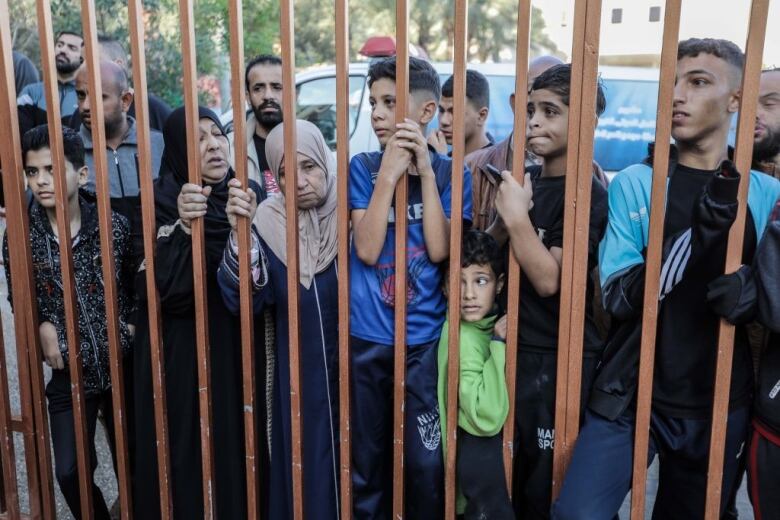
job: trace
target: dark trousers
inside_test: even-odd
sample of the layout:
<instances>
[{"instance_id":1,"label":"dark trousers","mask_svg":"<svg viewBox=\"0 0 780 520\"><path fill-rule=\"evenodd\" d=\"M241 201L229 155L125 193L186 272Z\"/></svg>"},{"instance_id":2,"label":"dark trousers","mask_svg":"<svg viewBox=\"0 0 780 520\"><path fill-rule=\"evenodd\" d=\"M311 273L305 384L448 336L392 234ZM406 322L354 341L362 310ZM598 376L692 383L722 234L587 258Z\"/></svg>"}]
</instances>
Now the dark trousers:
<instances>
[{"instance_id":1,"label":"dark trousers","mask_svg":"<svg viewBox=\"0 0 780 520\"><path fill-rule=\"evenodd\" d=\"M778 476L780 469L780 435L758 421L754 419L748 455L748 483L750 499L754 510L755 520L768 520L780 518L780 480Z\"/></svg>"},{"instance_id":2,"label":"dark trousers","mask_svg":"<svg viewBox=\"0 0 780 520\"><path fill-rule=\"evenodd\" d=\"M50 419L50 425L55 463L55 475L61 491L75 519L82 518L80 500L73 407L70 390L70 373L66 370L54 370L52 378L47 385L46 390ZM90 449L91 481L97 465L97 460L94 441L99 411L107 418L113 418L111 395L111 390L85 396L85 406L87 429L87 441ZM110 519L109 512L101 491L92 480L92 493L94 508L94 516L97 520ZM107 436L113 453L114 445L113 419L106 421Z\"/></svg>"},{"instance_id":3,"label":"dark trousers","mask_svg":"<svg viewBox=\"0 0 780 520\"><path fill-rule=\"evenodd\" d=\"M584 519L591 520L611 519L615 516L631 486L635 415L629 410L612 422L587 410L584 426L581 431L558 499L553 506L552 518L562 520ZM658 454L660 461L659 485L653 512L653 520L691 520L704 517L707 472L711 421L672 418L653 412L651 416L651 432L648 453L648 465ZM737 481L740 459L744 456L748 425L749 409L743 408L729 413L728 417L721 500L721 515L725 509Z\"/></svg>"},{"instance_id":4,"label":"dark trousers","mask_svg":"<svg viewBox=\"0 0 780 520\"><path fill-rule=\"evenodd\" d=\"M351 337L351 388L352 402L351 411L353 500L355 518L377 520L390 518L392 511L393 455L393 347L369 342ZM405 514L408 519L437 520L443 516L443 461L440 443L441 434L437 400L437 340L426 344L407 347L404 443L405 493Z\"/></svg>"},{"instance_id":5,"label":"dark trousers","mask_svg":"<svg viewBox=\"0 0 780 520\"><path fill-rule=\"evenodd\" d=\"M557 370L557 356L555 352L539 352L521 348L518 354L516 384L513 483L513 503L516 516L524 520L546 520L550 518L550 507L552 499L553 453L555 441L555 409ZM598 358L591 356L583 358L580 417L584 416L585 404L589 395Z\"/></svg>"},{"instance_id":6,"label":"dark trousers","mask_svg":"<svg viewBox=\"0 0 780 520\"><path fill-rule=\"evenodd\" d=\"M458 427L457 475L458 485L466 500L464 520L512 520L514 516L507 489L503 459L503 432L491 437L477 437Z\"/></svg>"}]
</instances>

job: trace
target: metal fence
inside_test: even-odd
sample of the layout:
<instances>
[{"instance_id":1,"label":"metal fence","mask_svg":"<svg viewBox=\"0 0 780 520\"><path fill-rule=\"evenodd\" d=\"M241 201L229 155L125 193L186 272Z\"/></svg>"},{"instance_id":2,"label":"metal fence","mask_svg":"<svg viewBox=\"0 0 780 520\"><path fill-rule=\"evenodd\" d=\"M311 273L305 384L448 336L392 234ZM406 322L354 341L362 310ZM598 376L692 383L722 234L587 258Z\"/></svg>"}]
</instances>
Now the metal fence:
<instances>
[{"instance_id":1,"label":"metal fence","mask_svg":"<svg viewBox=\"0 0 780 520\"><path fill-rule=\"evenodd\" d=\"M8 0L0 0L0 60L4 82L0 92L0 119L8 124L0 139L12 271L14 320L22 408L20 417L11 413L4 349L0 349L0 446L3 518L55 518L52 465L36 307L28 218L16 108ZM587 247L601 5L601 0L576 0L573 45L561 290L553 489L556 496L578 435L586 286ZM645 287L631 519L644 517L646 469L667 170L681 0L666 0L652 191L652 206ZM128 0L136 112L152 366L161 512L163 518L172 518L172 492L159 298L155 287L155 212L152 180L142 0ZM80 359L63 150L49 0L36 1L54 169L68 345L71 361ZM205 266L204 224L201 218L193 220L192 233L204 511L208 518L216 517L215 496L221 492L215 480ZM245 221L239 227L242 365L248 513L251 518L261 517L261 481L255 411L259 408L254 369L253 313L249 264L249 223ZM304 519L302 435L300 352L299 285L296 192L289 189L286 197L292 426L292 466L295 519ZM103 261L117 453L117 471L122 518L133 518L127 431L114 264ZM348 174L348 0L335 0L337 75L338 256L345 260L349 254ZM734 327L722 321L720 328L705 518L718 518L734 334ZM752 0L735 158L738 170L749 171L760 70L769 0ZM347 261L339 262L339 362L341 517L352 518L350 454L354 448L350 435L349 273ZM406 298L398 298L395 306L393 517L404 516L404 417L406 350ZM464 143L463 137L468 0L455 0L453 172L463 171ZM507 377L511 409L504 435L504 452L507 482L511 481L514 396L519 305L520 268L511 254L508 287ZM94 1L81 1L95 150L105 149L100 73ZM91 473L80 362L70 362L82 511L84 518L92 518ZM196 67L193 0L179 0L187 127L197 123ZM245 112L242 1L228 1L233 114ZM293 0L280 0L285 122L295 119ZM397 0L397 122L403 120L408 97L409 0ZM531 0L518 0L515 106L526 106ZM111 206L105 154L95 153L101 251L104 259L112 256ZM403 180L396 191L396 294L406 294L407 185ZM451 226L450 313L460 315L460 249L463 221L454 217ZM449 322L448 417L457 417L459 321ZM739 266L749 176L741 176L738 218L729 235L727 272ZM447 424L446 517L455 518L456 421ZM22 433L30 499L29 512L21 513L12 433ZM248 180L245 119L235 117L236 176L245 186ZM285 170L289 185L297 185L295 124L285 126ZM524 132L514 133L513 173L518 182L523 181ZM190 182L200 184L197 141L187 142ZM463 214L463 176L453 175L452 215ZM526 128L525 110L516 110L515 128Z\"/></svg>"}]
</instances>

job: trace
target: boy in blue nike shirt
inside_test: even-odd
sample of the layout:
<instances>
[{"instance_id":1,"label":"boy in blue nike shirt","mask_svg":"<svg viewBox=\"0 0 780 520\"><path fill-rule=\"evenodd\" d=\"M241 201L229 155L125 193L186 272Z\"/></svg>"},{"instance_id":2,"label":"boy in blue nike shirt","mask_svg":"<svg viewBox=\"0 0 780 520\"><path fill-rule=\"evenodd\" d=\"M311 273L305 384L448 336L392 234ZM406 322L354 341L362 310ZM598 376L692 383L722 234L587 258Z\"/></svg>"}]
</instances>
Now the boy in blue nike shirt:
<instances>
[{"instance_id":1,"label":"boy in blue nike shirt","mask_svg":"<svg viewBox=\"0 0 780 520\"><path fill-rule=\"evenodd\" d=\"M398 181L406 177L409 189L407 255L407 348L405 452L406 514L411 518L437 519L443 515L443 473L437 400L437 344L447 305L441 289L442 274L439 264L449 256L452 161L428 148L425 136L426 125L436 116L441 91L438 74L429 62L415 58L409 59L409 92L408 117L403 123L395 124L396 66L395 57L373 63L368 76L373 127L383 151L359 154L351 160L349 200L353 235L350 258L352 385L352 434L355 445L361 447L352 453L354 509L355 518L389 519L392 502L393 363L395 284L395 220L394 193ZM464 170L463 219L471 223L471 174Z\"/></svg>"}]
</instances>

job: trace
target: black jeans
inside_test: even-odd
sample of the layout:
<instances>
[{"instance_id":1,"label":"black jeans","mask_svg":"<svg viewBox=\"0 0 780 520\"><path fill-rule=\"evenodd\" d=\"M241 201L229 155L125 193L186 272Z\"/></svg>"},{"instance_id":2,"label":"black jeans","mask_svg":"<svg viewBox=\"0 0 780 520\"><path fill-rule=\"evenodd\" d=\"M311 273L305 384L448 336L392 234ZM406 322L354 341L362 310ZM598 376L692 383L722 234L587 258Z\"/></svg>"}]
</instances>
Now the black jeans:
<instances>
[{"instance_id":1,"label":"black jeans","mask_svg":"<svg viewBox=\"0 0 780 520\"><path fill-rule=\"evenodd\" d=\"M458 427L457 478L459 488L467 500L464 515L465 520L477 519L482 520L510 520L514 518L512 506L508 493L502 454L503 440L503 432L491 437L477 437Z\"/></svg>"},{"instance_id":2,"label":"black jeans","mask_svg":"<svg viewBox=\"0 0 780 520\"><path fill-rule=\"evenodd\" d=\"M82 518L80 499L73 408L70 390L70 375L68 370L53 370L53 375L46 388L50 420L51 437L54 451L55 467L55 475L61 491L75 519ZM111 390L107 390L101 393L85 395L85 405L88 441L90 449L91 471L92 476L97 465L97 460L94 441L99 411L108 419L104 424L107 430L107 435L112 453L114 452L114 439ZM94 508L94 516L96 520L110 520L109 512L101 491L92 480L92 493Z\"/></svg>"}]
</instances>

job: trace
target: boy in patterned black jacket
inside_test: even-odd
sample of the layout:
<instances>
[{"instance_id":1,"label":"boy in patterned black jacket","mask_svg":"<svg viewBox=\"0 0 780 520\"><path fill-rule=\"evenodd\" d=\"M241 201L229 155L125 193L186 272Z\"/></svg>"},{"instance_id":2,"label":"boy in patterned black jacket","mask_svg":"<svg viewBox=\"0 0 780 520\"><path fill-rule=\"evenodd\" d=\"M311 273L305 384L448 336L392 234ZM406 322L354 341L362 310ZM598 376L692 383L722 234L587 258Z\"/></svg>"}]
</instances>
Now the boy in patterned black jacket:
<instances>
[{"instance_id":1,"label":"boy in patterned black jacket","mask_svg":"<svg viewBox=\"0 0 780 520\"><path fill-rule=\"evenodd\" d=\"M30 237L41 345L46 363L52 368L52 377L46 387L54 451L57 481L74 517L81 518L72 403L62 281L56 219L52 162L47 125L41 125L26 132L21 141L25 176L34 199L29 207ZM63 127L64 161L69 212L77 306L78 334L83 371L87 423L93 470L96 466L94 438L99 410L107 419L108 437L113 446L111 394L107 325L98 222L96 207L79 196L79 188L87 180L83 143L77 132ZM130 238L128 221L119 214L112 213L114 259L117 285L121 350L126 357L130 350L134 331L127 321L134 304L128 292L132 274L128 270ZM93 483L95 517L109 519L109 514L101 492ZM10 258L7 233L3 241L3 257L5 262L9 296L11 302Z\"/></svg>"}]
</instances>

